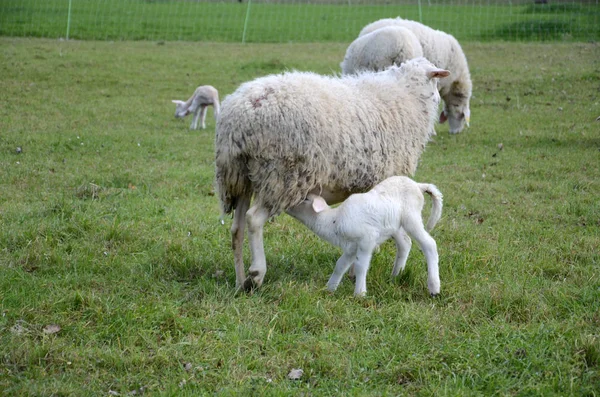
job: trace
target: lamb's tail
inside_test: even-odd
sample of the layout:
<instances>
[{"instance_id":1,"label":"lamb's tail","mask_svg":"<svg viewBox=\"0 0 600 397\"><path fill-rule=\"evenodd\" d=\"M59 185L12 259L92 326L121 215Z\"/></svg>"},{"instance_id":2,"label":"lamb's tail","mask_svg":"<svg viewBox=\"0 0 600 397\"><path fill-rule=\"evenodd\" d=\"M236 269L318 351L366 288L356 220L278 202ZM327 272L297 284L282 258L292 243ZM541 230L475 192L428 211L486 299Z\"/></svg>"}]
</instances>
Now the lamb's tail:
<instances>
[{"instance_id":1,"label":"lamb's tail","mask_svg":"<svg viewBox=\"0 0 600 397\"><path fill-rule=\"evenodd\" d=\"M443 196L436 186L432 184L423 184L419 183L419 188L423 193L427 193L431 196L432 200L432 208L430 216L426 226L426 231L431 231L437 223L441 217L442 213L443 200Z\"/></svg>"}]
</instances>

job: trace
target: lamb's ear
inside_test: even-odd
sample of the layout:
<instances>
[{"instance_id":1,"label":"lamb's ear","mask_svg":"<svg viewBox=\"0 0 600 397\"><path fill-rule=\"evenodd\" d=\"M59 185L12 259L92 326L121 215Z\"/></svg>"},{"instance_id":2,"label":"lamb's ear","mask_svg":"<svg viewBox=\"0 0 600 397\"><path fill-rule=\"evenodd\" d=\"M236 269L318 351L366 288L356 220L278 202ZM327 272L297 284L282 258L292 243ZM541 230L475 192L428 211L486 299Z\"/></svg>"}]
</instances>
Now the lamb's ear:
<instances>
[{"instance_id":1,"label":"lamb's ear","mask_svg":"<svg viewBox=\"0 0 600 397\"><path fill-rule=\"evenodd\" d=\"M448 117L446 112L447 111L443 110L440 115L439 119L439 123L441 124L447 121Z\"/></svg>"},{"instance_id":2,"label":"lamb's ear","mask_svg":"<svg viewBox=\"0 0 600 397\"><path fill-rule=\"evenodd\" d=\"M184 102L180 100L172 100L172 103L179 104L177 105L182 104L184 103Z\"/></svg>"},{"instance_id":3,"label":"lamb's ear","mask_svg":"<svg viewBox=\"0 0 600 397\"><path fill-rule=\"evenodd\" d=\"M318 196L316 196L313 200L312 206L313 210L317 213L319 213L329 208L328 204L326 202L322 197Z\"/></svg>"},{"instance_id":4,"label":"lamb's ear","mask_svg":"<svg viewBox=\"0 0 600 397\"><path fill-rule=\"evenodd\" d=\"M450 72L446 70L442 69L437 69L434 68L427 70L427 76L429 79L438 78L442 78L450 76Z\"/></svg>"}]
</instances>

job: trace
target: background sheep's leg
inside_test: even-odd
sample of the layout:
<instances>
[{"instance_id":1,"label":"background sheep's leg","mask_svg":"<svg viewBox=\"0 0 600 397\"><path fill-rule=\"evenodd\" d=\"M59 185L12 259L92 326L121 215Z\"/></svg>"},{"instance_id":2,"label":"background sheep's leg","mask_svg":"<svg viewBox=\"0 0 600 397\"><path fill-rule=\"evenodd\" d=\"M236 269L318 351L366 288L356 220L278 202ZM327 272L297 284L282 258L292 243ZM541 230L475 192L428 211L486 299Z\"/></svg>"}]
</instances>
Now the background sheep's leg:
<instances>
[{"instance_id":1,"label":"background sheep's leg","mask_svg":"<svg viewBox=\"0 0 600 397\"><path fill-rule=\"evenodd\" d=\"M239 198L234 214L233 222L231 227L232 245L232 249L234 252L234 258L236 277L236 284L237 288L241 288L245 280L245 270L243 260L243 247L246 213L249 207L250 201L250 197Z\"/></svg>"},{"instance_id":2,"label":"background sheep's leg","mask_svg":"<svg viewBox=\"0 0 600 397\"><path fill-rule=\"evenodd\" d=\"M366 295L367 291L366 284L366 279L369 266L373 251L376 247L376 244L366 244L362 243L358 248L356 255L356 260L354 264L355 278L356 276L354 296L362 296Z\"/></svg>"},{"instance_id":3,"label":"background sheep's leg","mask_svg":"<svg viewBox=\"0 0 600 397\"><path fill-rule=\"evenodd\" d=\"M397 250L394 264L392 272L392 276L394 277L398 276L399 273L404 270L410 250L411 250L412 242L410 238L401 227L393 237L395 241Z\"/></svg>"},{"instance_id":4,"label":"background sheep's leg","mask_svg":"<svg viewBox=\"0 0 600 397\"><path fill-rule=\"evenodd\" d=\"M439 294L440 290L440 284L438 264L439 259L438 255L436 242L427 232L424 227L420 213L415 213L408 217L404 226L408 234L417 241L426 258L428 271L428 287L429 291L432 296Z\"/></svg>"},{"instance_id":5,"label":"background sheep's leg","mask_svg":"<svg viewBox=\"0 0 600 397\"><path fill-rule=\"evenodd\" d=\"M200 112L201 116L202 125L202 129L206 129L205 121L207 112L207 105L202 105L201 108Z\"/></svg>"},{"instance_id":6,"label":"background sheep's leg","mask_svg":"<svg viewBox=\"0 0 600 397\"><path fill-rule=\"evenodd\" d=\"M259 205L253 205L247 212L248 235L252 259L252 263L249 269L249 276L244 282L244 290L250 290L255 287L260 287L263 282L267 267L263 239L263 231L264 225L268 219L269 215L269 211L265 208Z\"/></svg>"},{"instance_id":7,"label":"background sheep's leg","mask_svg":"<svg viewBox=\"0 0 600 397\"><path fill-rule=\"evenodd\" d=\"M197 107L194 112L194 116L192 122L190 126L190 129L194 130L198 129L197 128L202 106L198 107Z\"/></svg>"},{"instance_id":8,"label":"background sheep's leg","mask_svg":"<svg viewBox=\"0 0 600 397\"><path fill-rule=\"evenodd\" d=\"M345 251L342 256L338 259L333 273L329 279L327 286L328 290L332 292L336 290L343 276L350 267L354 261L356 252L356 248L349 250Z\"/></svg>"}]
</instances>

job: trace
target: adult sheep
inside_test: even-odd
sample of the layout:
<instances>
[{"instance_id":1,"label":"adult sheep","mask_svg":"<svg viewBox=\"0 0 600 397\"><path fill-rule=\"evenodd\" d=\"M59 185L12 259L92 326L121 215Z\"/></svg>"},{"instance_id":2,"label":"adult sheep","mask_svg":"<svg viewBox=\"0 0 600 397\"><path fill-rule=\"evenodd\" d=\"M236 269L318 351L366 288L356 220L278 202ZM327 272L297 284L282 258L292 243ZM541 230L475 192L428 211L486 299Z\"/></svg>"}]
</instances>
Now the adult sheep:
<instances>
[{"instance_id":1,"label":"adult sheep","mask_svg":"<svg viewBox=\"0 0 600 397\"><path fill-rule=\"evenodd\" d=\"M399 26L386 26L361 36L352 42L347 50L343 61L340 65L343 74L353 74L364 70L379 71L383 70L392 65L398 65L407 60L423 56L422 46L417 38L409 29Z\"/></svg>"},{"instance_id":2,"label":"adult sheep","mask_svg":"<svg viewBox=\"0 0 600 397\"><path fill-rule=\"evenodd\" d=\"M450 72L438 68L422 57L381 72L366 72L353 76L329 77L306 72L291 72L263 77L243 84L223 101L216 125L216 186L224 215L234 212L231 230L237 286L249 289L262 285L266 270L266 262L263 241L263 226L269 218L301 203L309 193L318 193L329 203L341 201L353 193L366 191L391 175L411 175L415 172L419 158L433 132L440 98L437 89L437 78L449 76ZM252 261L247 280L242 257L242 250L246 216ZM251 197L255 200L250 209Z\"/></svg>"},{"instance_id":3,"label":"adult sheep","mask_svg":"<svg viewBox=\"0 0 600 397\"><path fill-rule=\"evenodd\" d=\"M451 71L451 77L440 81L438 88L445 105L440 117L440 123L449 121L449 132L453 134L461 132L470 119L470 100L472 92L472 83L466 57L458 41L451 35L414 21L402 19L398 17L378 20L364 27L355 41L349 47L343 63L348 65L359 64L373 64L370 59L354 59L369 57L375 59L376 65L372 70L380 70L393 64L397 64L411 58L411 52L415 52L414 58L421 55L439 67ZM421 45L421 52L414 50L414 40L404 32L399 34L388 31L378 32L383 28L388 28L393 26L405 28L412 32ZM351 50L356 46L369 48L368 54ZM352 72L349 67L346 72L342 69L344 73ZM405 41L404 47L399 42Z\"/></svg>"}]
</instances>

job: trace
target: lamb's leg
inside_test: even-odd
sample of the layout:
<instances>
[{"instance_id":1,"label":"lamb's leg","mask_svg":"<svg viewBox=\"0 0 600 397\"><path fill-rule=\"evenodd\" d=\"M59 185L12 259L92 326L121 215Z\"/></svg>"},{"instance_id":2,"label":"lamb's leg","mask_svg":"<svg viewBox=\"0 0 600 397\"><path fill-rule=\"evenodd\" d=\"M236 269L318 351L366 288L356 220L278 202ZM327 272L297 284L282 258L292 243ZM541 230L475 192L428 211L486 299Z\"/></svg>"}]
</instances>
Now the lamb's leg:
<instances>
[{"instance_id":1,"label":"lamb's leg","mask_svg":"<svg viewBox=\"0 0 600 397\"><path fill-rule=\"evenodd\" d=\"M354 296L365 296L367 292L366 283L366 279L368 270L373 252L376 247L376 244L365 244L363 243L359 245L356 255L356 259L354 265L355 272L356 278Z\"/></svg>"},{"instance_id":2,"label":"lamb's leg","mask_svg":"<svg viewBox=\"0 0 600 397\"><path fill-rule=\"evenodd\" d=\"M396 250L397 248L396 256L392 272L392 276L394 277L398 276L399 273L404 270L410 250L411 250L412 242L410 238L401 227L393 237L396 244Z\"/></svg>"},{"instance_id":3,"label":"lamb's leg","mask_svg":"<svg viewBox=\"0 0 600 397\"><path fill-rule=\"evenodd\" d=\"M194 115L193 120L190 126L190 129L195 130L197 129L199 119L201 111L201 107L197 107L195 111L194 110Z\"/></svg>"},{"instance_id":4,"label":"lamb's leg","mask_svg":"<svg viewBox=\"0 0 600 397\"><path fill-rule=\"evenodd\" d=\"M234 253L234 258L236 277L236 287L241 288L245 280L245 272L243 260L243 247L245 223L246 212L247 212L250 202L250 197L239 198L234 214L233 222L231 227L232 245L232 249Z\"/></svg>"},{"instance_id":5,"label":"lamb's leg","mask_svg":"<svg viewBox=\"0 0 600 397\"><path fill-rule=\"evenodd\" d=\"M263 282L267 267L263 239L263 231L264 225L268 219L269 215L269 211L258 204L250 208L246 213L247 219L249 241L252 259L252 263L249 269L249 276L244 282L243 288L248 291L256 287L260 287Z\"/></svg>"},{"instance_id":6,"label":"lamb's leg","mask_svg":"<svg viewBox=\"0 0 600 397\"><path fill-rule=\"evenodd\" d=\"M440 284L438 264L439 259L435 240L429 235L425 229L420 214L416 213L414 216L407 217L404 227L409 235L417 241L426 258L428 271L428 288L431 296L435 296L439 294L440 290Z\"/></svg>"},{"instance_id":7,"label":"lamb's leg","mask_svg":"<svg viewBox=\"0 0 600 397\"><path fill-rule=\"evenodd\" d=\"M355 257L356 250L355 248L350 250L345 251L342 256L338 259L333 273L330 277L327 286L328 290L332 292L336 290L343 276L350 267Z\"/></svg>"},{"instance_id":8,"label":"lamb's leg","mask_svg":"<svg viewBox=\"0 0 600 397\"><path fill-rule=\"evenodd\" d=\"M207 109L207 105L201 105L201 111L200 109L202 125L202 129L206 129L205 121L206 117Z\"/></svg>"}]
</instances>

